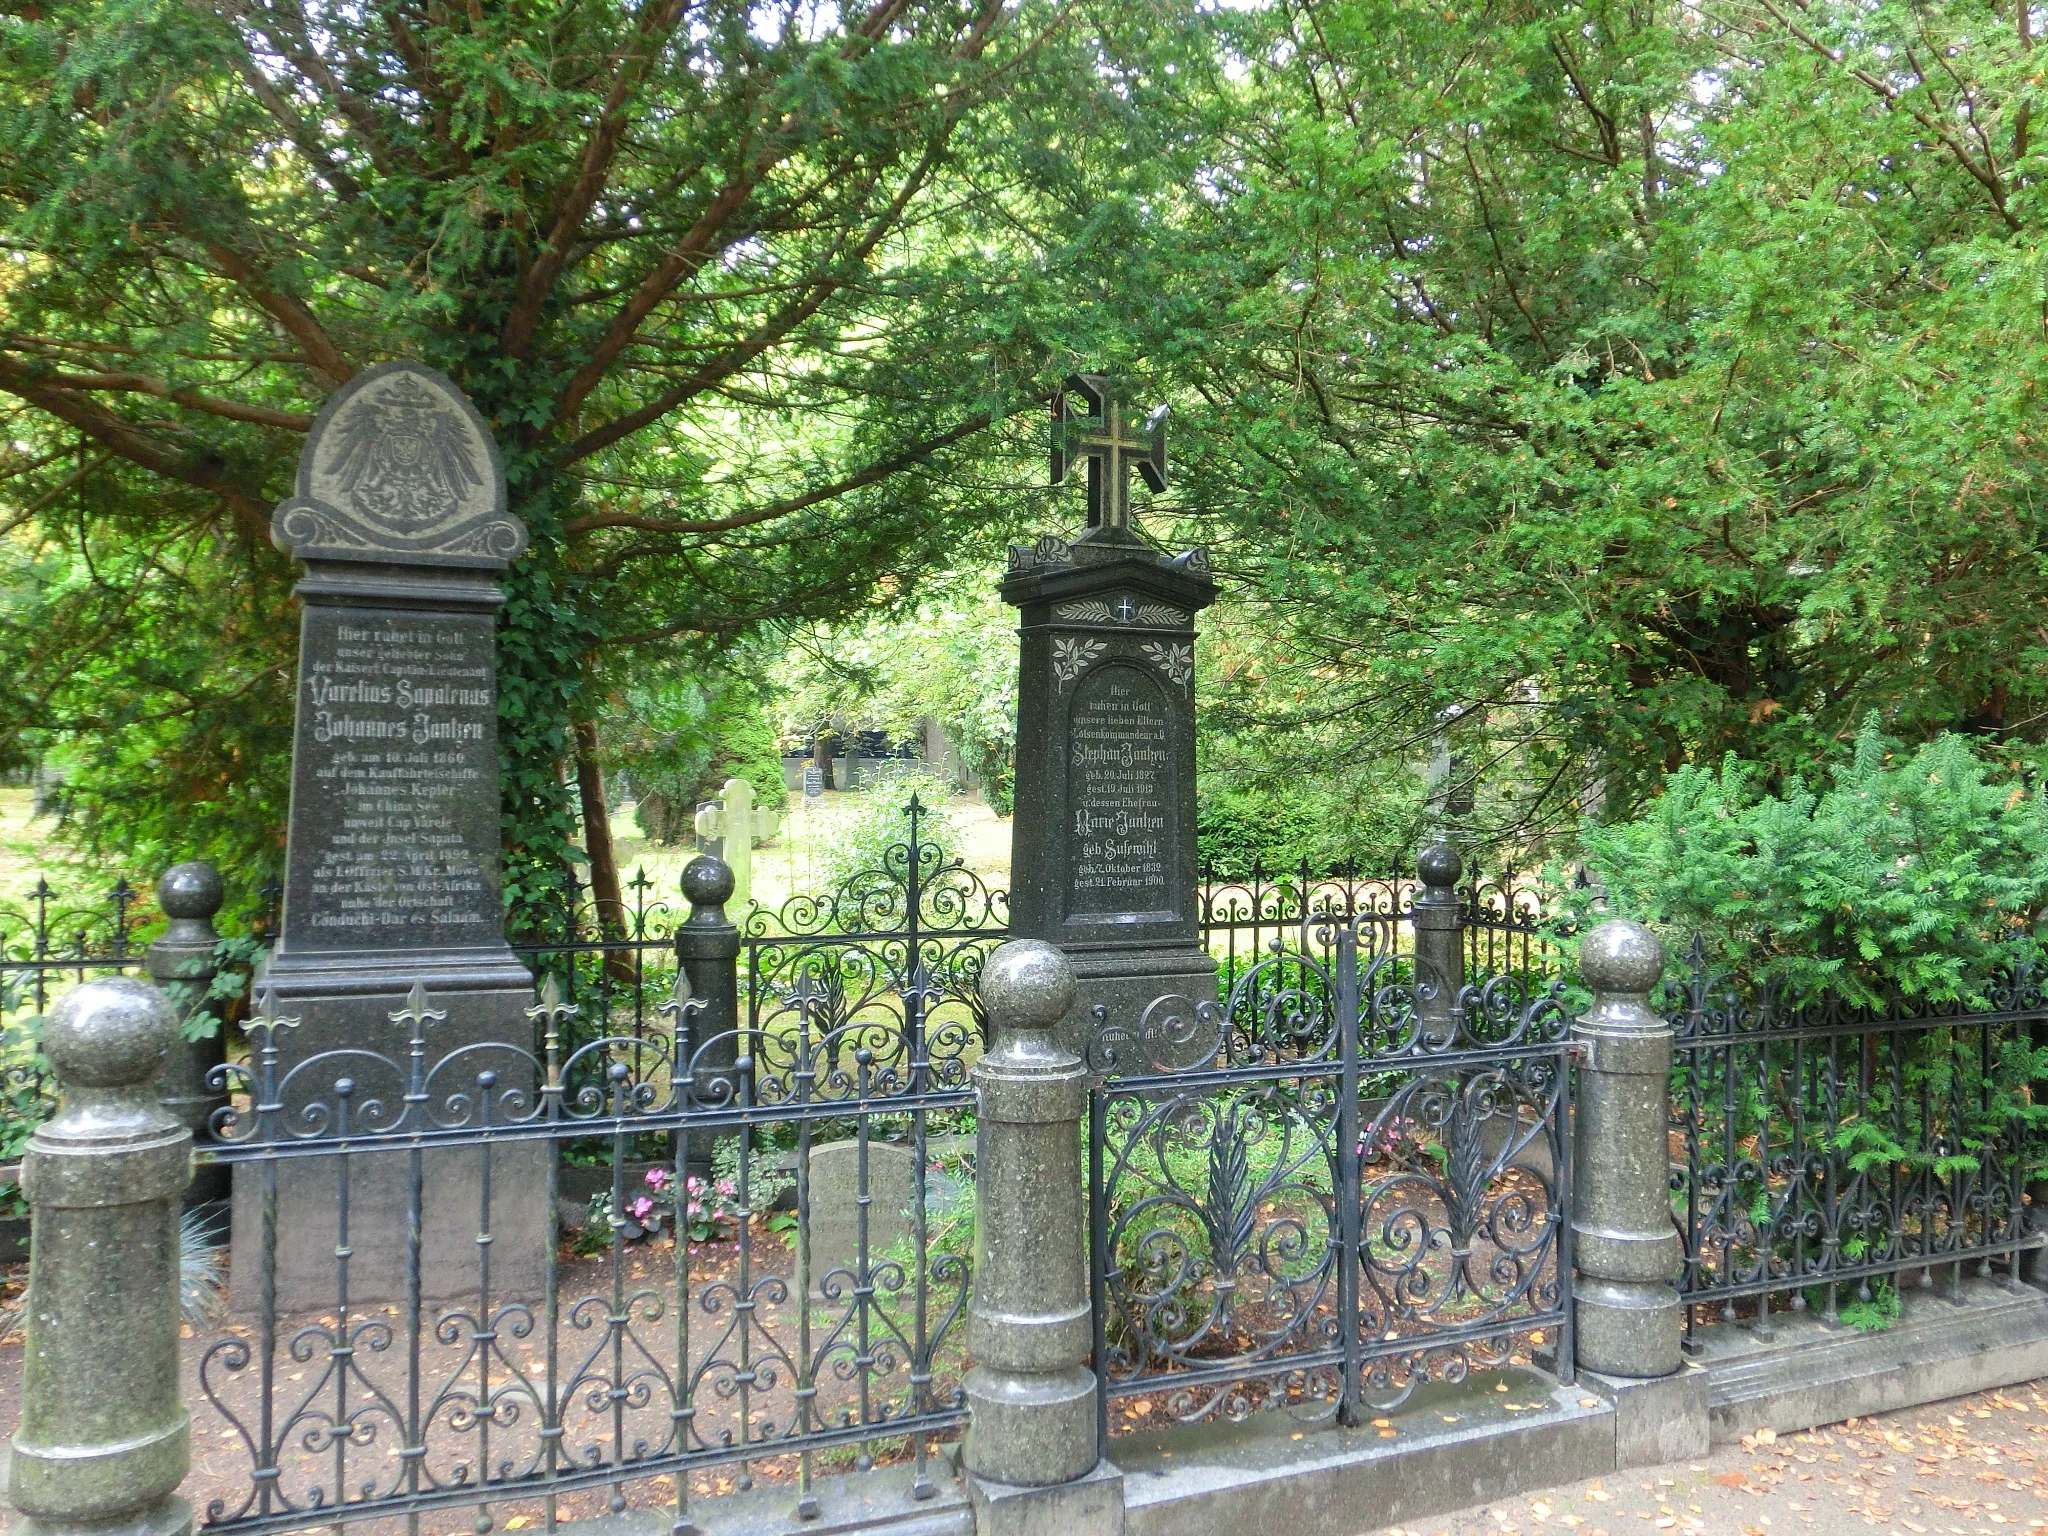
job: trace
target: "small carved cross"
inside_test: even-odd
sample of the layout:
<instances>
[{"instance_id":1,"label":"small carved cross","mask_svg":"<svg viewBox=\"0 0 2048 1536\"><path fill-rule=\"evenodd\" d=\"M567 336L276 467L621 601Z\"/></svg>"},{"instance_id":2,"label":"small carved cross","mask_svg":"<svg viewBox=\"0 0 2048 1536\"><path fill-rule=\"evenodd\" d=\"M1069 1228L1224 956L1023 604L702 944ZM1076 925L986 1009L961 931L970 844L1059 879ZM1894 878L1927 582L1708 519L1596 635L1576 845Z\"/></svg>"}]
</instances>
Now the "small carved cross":
<instances>
[{"instance_id":1,"label":"small carved cross","mask_svg":"<svg viewBox=\"0 0 2048 1536\"><path fill-rule=\"evenodd\" d=\"M1088 520L1090 529L1119 540L1131 537L1129 470L1134 464L1152 491L1162 491L1167 487L1166 406L1157 407L1146 419L1140 433L1132 433L1110 377L1103 373L1070 375L1061 393L1054 398L1050 483L1061 484L1071 463L1080 457L1088 460ZM1086 406L1085 416L1076 406Z\"/></svg>"},{"instance_id":2,"label":"small carved cross","mask_svg":"<svg viewBox=\"0 0 2048 1536\"><path fill-rule=\"evenodd\" d=\"M1120 598L1114 608L1115 615L1121 623L1129 624L1135 619L1137 612L1137 604L1126 594Z\"/></svg>"}]
</instances>

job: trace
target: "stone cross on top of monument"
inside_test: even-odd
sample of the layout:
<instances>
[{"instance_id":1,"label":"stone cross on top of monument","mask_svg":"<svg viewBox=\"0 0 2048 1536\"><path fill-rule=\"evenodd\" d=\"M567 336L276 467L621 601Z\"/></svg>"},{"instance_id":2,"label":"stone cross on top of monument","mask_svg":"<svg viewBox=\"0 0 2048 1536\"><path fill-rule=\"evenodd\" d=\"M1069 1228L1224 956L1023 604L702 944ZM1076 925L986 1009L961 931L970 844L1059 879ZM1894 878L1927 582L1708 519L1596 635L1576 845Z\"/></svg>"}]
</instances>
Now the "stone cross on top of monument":
<instances>
[{"instance_id":1,"label":"stone cross on top of monument","mask_svg":"<svg viewBox=\"0 0 2048 1536\"><path fill-rule=\"evenodd\" d=\"M1167 487L1166 405L1151 411L1139 432L1132 432L1119 392L1120 381L1107 374L1072 374L1054 400L1051 442L1051 484L1062 484L1071 463L1084 457L1088 462L1088 532L1082 537L1091 542L1136 543L1130 501L1129 469L1135 466L1153 492Z\"/></svg>"}]
</instances>

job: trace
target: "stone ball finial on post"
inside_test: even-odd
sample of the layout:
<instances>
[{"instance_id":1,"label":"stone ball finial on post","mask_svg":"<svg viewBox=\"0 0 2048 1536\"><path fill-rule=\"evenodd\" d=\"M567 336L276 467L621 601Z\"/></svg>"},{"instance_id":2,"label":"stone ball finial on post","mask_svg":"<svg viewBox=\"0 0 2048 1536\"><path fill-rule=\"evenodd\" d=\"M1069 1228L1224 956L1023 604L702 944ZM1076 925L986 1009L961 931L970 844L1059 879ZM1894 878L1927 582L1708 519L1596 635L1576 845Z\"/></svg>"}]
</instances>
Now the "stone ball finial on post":
<instances>
[{"instance_id":1,"label":"stone ball finial on post","mask_svg":"<svg viewBox=\"0 0 2048 1536\"><path fill-rule=\"evenodd\" d=\"M1602 996L1634 996L1638 1007L1648 1009L1648 994L1661 979L1666 958L1661 940L1644 925L1623 918L1602 922L1586 934L1580 945L1580 972L1582 980L1596 992L1595 1010L1600 1009ZM1668 1028L1660 1018L1653 1027Z\"/></svg>"},{"instance_id":2,"label":"stone ball finial on post","mask_svg":"<svg viewBox=\"0 0 2048 1536\"><path fill-rule=\"evenodd\" d=\"M21 1182L33 1218L21 1426L13 1439L9 1499L25 1520L21 1536L79 1536L116 1528L125 1536L182 1536L191 1530L191 1511L175 1494L189 1467L188 1417L179 1393L179 1198L189 1177L192 1134L156 1097L156 1079L179 1033L177 1011L153 985L119 976L85 982L60 1001L45 1025L44 1048L64 1093L60 1110L30 1138ZM119 1348L108 1347L107 1320L119 1320Z\"/></svg>"},{"instance_id":3,"label":"stone ball finial on post","mask_svg":"<svg viewBox=\"0 0 2048 1536\"><path fill-rule=\"evenodd\" d=\"M1669 1206L1668 1085L1673 1058L1673 1028L1652 1006L1650 994L1662 976L1665 951L1655 934L1637 922L1610 919L1589 931L1580 943L1579 976L1595 993L1592 1005L1574 1024L1574 1038L1584 1046L1576 1099L1574 1229L1576 1358L1581 1368L1616 1377L1649 1379L1680 1370L1681 1316L1676 1284L1682 1253Z\"/></svg>"},{"instance_id":4,"label":"stone ball finial on post","mask_svg":"<svg viewBox=\"0 0 2048 1536\"><path fill-rule=\"evenodd\" d=\"M164 933L150 945L145 956L148 973L187 1019L199 1008L220 1015L209 995L219 967L216 955L220 938L213 921L224 901L224 883L214 866L201 860L173 864L158 881L158 904L169 921ZM213 1071L225 1060L225 1032L216 1022L210 1035L181 1028L166 1055L159 1092L165 1107L191 1129L196 1140L209 1140L213 1116L229 1101L225 1088L210 1081ZM223 1165L202 1169L185 1196L188 1207L226 1201L230 1192L230 1170Z\"/></svg>"},{"instance_id":5,"label":"stone ball finial on post","mask_svg":"<svg viewBox=\"0 0 2048 1536\"><path fill-rule=\"evenodd\" d=\"M214 865L203 861L188 861L171 866L160 878L158 885L159 907L172 922L174 931L187 922L204 924L208 935L212 933L211 919L219 912L224 900L224 884Z\"/></svg>"},{"instance_id":6,"label":"stone ball finial on post","mask_svg":"<svg viewBox=\"0 0 2048 1536\"><path fill-rule=\"evenodd\" d=\"M1092 1329L1084 1236L1085 1181L1078 1131L1086 1103L1086 1072L1080 1059L1058 1042L1054 1030L1071 1007L1076 983L1069 960L1049 943L1025 939L1004 944L988 957L979 988L989 1025L989 1048L972 1069L979 1105L976 1254L966 1344L975 1364L964 1382L970 1415L964 1465L977 1481L977 1513L1005 1529L1033 1507L986 1485L1045 1492L1087 1478L1098 1462L1094 1375L1088 1366ZM1080 1504L1107 1503L1100 1493L1080 1496ZM1063 1506L1057 1524L1075 1523Z\"/></svg>"},{"instance_id":7,"label":"stone ball finial on post","mask_svg":"<svg viewBox=\"0 0 2048 1536\"><path fill-rule=\"evenodd\" d=\"M1003 944L991 954L980 977L979 992L990 1023L993 1051L1020 1051L1033 1055L1043 1052L1066 1059L1066 1053L1053 1051L1049 1034L1072 1005L1077 982L1071 964L1055 946L1040 941L1024 940Z\"/></svg>"},{"instance_id":8,"label":"stone ball finial on post","mask_svg":"<svg viewBox=\"0 0 2048 1536\"><path fill-rule=\"evenodd\" d=\"M1463 874L1464 868L1462 857L1450 842L1438 840L1423 848L1418 856L1418 874L1427 892L1434 897L1439 893L1452 891Z\"/></svg>"},{"instance_id":9,"label":"stone ball finial on post","mask_svg":"<svg viewBox=\"0 0 2048 1536\"><path fill-rule=\"evenodd\" d=\"M736 884L733 872L725 861L712 855L697 855L685 866L681 878L681 892L693 908L689 921L701 925L726 921L725 906L734 896Z\"/></svg>"}]
</instances>

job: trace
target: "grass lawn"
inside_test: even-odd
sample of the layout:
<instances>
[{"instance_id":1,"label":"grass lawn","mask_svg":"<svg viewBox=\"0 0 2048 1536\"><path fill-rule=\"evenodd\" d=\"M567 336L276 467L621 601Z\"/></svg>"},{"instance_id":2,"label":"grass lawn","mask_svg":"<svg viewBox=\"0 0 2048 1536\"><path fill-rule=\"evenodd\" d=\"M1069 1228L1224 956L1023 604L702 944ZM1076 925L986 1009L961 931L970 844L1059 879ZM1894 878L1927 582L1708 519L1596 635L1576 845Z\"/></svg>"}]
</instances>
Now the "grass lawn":
<instances>
[{"instance_id":1,"label":"grass lawn","mask_svg":"<svg viewBox=\"0 0 2048 1536\"><path fill-rule=\"evenodd\" d=\"M99 904L121 870L97 873L82 866L57 837L54 818L33 819L31 789L0 787L0 909L20 907L40 876L46 876L67 906ZM829 791L821 808L805 813L800 796L792 793L782 835L754 851L754 900L774 910L795 893L815 890L818 877L814 852L834 824L853 811L856 796ZM680 908L678 893L681 870L697 852L693 841L665 847L645 839L629 810L613 816L612 831L623 880L630 882L642 872L651 884L646 899ZM1008 886L1011 822L997 818L978 796L962 796L950 803L968 866L992 886ZM130 875L131 883L147 892L155 874Z\"/></svg>"},{"instance_id":2,"label":"grass lawn","mask_svg":"<svg viewBox=\"0 0 2048 1536\"><path fill-rule=\"evenodd\" d=\"M797 893L819 893L820 876L815 850L824 844L836 824L855 809L857 795L828 792L821 807L805 812L800 794L790 794L781 834L753 851L753 901L773 911ZM643 837L629 810L612 816L615 853L631 904L631 881L642 872L651 884L647 900L679 904L678 889L682 868L697 854L693 841L664 847ZM961 834L960 841L965 865L993 887L1007 887L1010 873L1011 822L997 817L977 795L956 797L947 806Z\"/></svg>"}]
</instances>

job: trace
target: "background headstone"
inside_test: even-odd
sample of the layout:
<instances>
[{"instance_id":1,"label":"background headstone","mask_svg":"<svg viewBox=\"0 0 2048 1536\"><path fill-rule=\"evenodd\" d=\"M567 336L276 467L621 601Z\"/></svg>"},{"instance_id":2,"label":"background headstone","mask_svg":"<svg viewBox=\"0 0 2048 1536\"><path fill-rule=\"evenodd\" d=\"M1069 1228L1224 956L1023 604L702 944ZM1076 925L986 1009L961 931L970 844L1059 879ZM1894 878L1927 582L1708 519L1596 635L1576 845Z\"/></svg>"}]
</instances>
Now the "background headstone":
<instances>
[{"instance_id":1,"label":"background headstone","mask_svg":"<svg viewBox=\"0 0 2048 1536\"><path fill-rule=\"evenodd\" d=\"M1171 993L1199 1002L1215 997L1215 962L1202 947L1198 928L1194 716L1194 618L1216 598L1203 551L1163 556L1136 534L1130 516L1128 472L1137 467L1156 491L1167 483L1163 415L1155 414L1142 433L1131 431L1109 380L1080 374L1055 406L1055 484L1073 462L1088 462L1090 526L1079 539L1013 547L1002 596L1022 611L1011 898L1012 933L1051 942L1070 958L1078 981L1076 1000L1061 1030L1062 1044L1078 1051L1101 1004L1113 1023L1135 1023L1152 1000Z\"/></svg>"},{"instance_id":2,"label":"background headstone","mask_svg":"<svg viewBox=\"0 0 2048 1536\"><path fill-rule=\"evenodd\" d=\"M265 977L275 1014L301 1022L279 1036L285 1073L327 1050L362 1049L403 1062L407 1035L390 1020L417 981L447 1018L432 1029L433 1062L463 1047L505 1045L472 1052L436 1095L473 1091L477 1071L496 1071L501 1089L530 1084L532 978L504 941L500 875L495 614L503 599L494 577L525 548L525 528L508 514L498 451L482 418L448 379L404 360L361 372L322 408L300 457L295 495L275 510L273 541L305 562L290 821L281 933ZM286 1311L330 1302L335 1288L336 1173L329 1159L294 1159L279 1167L278 1305ZM362 1301L404 1295L408 1254L406 1154L355 1152L351 1162L350 1289ZM475 1285L478 1247L477 1148L429 1154L422 1229L422 1292L433 1297L460 1295ZM509 1293L539 1283L552 1233L537 1143L494 1151L493 1284ZM260 1280L253 1166L240 1165L236 1182L234 1285L238 1301L250 1298ZM301 1073L285 1112L333 1091L326 1072ZM335 1068L372 1092L357 1058Z\"/></svg>"},{"instance_id":3,"label":"background headstone","mask_svg":"<svg viewBox=\"0 0 2048 1536\"><path fill-rule=\"evenodd\" d=\"M693 824L697 841L698 855L722 859L725 857L725 836L722 803L716 799L699 802Z\"/></svg>"},{"instance_id":4,"label":"background headstone","mask_svg":"<svg viewBox=\"0 0 2048 1536\"><path fill-rule=\"evenodd\" d=\"M842 1299L852 1296L860 1253L860 1146L855 1139L813 1146L808 1157L808 1204L812 1295L819 1295L825 1282L836 1270ZM870 1140L867 1149L868 1236L867 1257L871 1269L880 1265L891 1248L913 1238L912 1212L918 1169L911 1148L907 1144ZM927 1172L926 1199L928 1219L935 1221L971 1195L969 1175ZM928 1155L933 1161L972 1149L970 1138L934 1137L928 1143Z\"/></svg>"}]
</instances>

